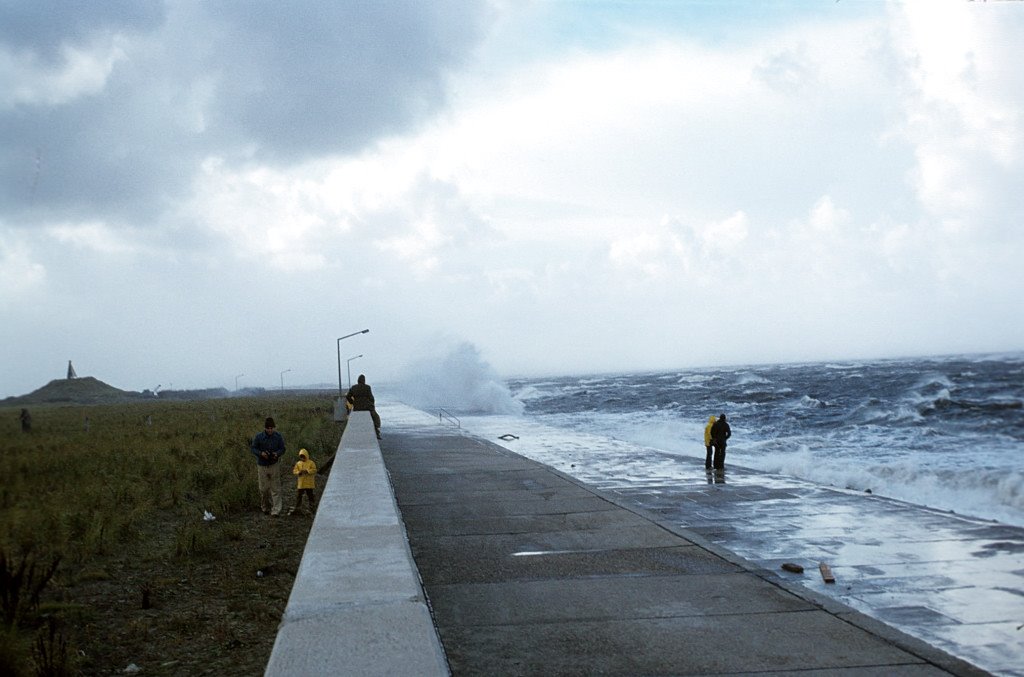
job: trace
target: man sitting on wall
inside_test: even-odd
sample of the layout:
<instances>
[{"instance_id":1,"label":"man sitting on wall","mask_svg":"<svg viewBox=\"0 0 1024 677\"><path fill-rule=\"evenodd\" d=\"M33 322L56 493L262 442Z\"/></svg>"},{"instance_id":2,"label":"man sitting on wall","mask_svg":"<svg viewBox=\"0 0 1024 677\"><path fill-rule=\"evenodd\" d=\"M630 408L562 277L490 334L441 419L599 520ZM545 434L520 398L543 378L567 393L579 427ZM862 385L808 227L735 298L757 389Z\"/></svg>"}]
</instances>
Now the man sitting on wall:
<instances>
[{"instance_id":1,"label":"man sitting on wall","mask_svg":"<svg viewBox=\"0 0 1024 677\"><path fill-rule=\"evenodd\" d=\"M365 375L358 375L357 384L351 387L346 396L347 401L351 404L353 411L370 411L377 438L381 440L381 420L375 409L375 402L371 387L366 382Z\"/></svg>"}]
</instances>

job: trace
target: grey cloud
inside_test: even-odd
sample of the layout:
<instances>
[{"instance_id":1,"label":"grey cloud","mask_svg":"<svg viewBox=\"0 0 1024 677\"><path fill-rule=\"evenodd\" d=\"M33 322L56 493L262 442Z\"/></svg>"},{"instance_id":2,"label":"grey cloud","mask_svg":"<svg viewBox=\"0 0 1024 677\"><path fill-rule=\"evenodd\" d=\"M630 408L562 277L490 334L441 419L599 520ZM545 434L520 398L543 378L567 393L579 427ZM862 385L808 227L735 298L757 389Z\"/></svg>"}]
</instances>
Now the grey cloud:
<instances>
[{"instance_id":1,"label":"grey cloud","mask_svg":"<svg viewBox=\"0 0 1024 677\"><path fill-rule=\"evenodd\" d=\"M161 22L158 5L133 10L135 3L105 3L94 14L74 9L51 25L45 25L46 11L33 12L11 2L3 10L21 29L0 29L0 40L7 49L31 49L55 59L60 44L74 44L91 32L123 32L125 57L116 62L101 92L82 95L58 105L20 104L0 113L0 220L12 223L34 223L55 218L104 218L144 225L155 222L171 203L184 196L202 159L214 154L233 162L257 161L286 165L321 156L357 152L382 136L407 130L444 106L446 73L464 62L481 36L490 12L485 2L282 2L236 0L207 3L171 3ZM57 13L62 3L47 3L42 9Z\"/></svg>"},{"instance_id":2,"label":"grey cloud","mask_svg":"<svg viewBox=\"0 0 1024 677\"><path fill-rule=\"evenodd\" d=\"M368 2L290 4L271 2L225 2L206 5L218 27L224 31L211 67L222 70L221 124L260 144L257 152L266 159L297 160L324 153L353 151L380 134L400 131L437 108L444 100L444 76L447 69L459 65L480 34L486 11L480 3Z\"/></svg>"},{"instance_id":3,"label":"grey cloud","mask_svg":"<svg viewBox=\"0 0 1024 677\"><path fill-rule=\"evenodd\" d=\"M98 33L113 31L149 31L159 26L163 21L164 9L162 0L101 0L94 2L82 2L75 0L0 0L0 42L19 51L30 51L43 61L52 62L59 60L61 47L65 45L82 45Z\"/></svg>"},{"instance_id":4,"label":"grey cloud","mask_svg":"<svg viewBox=\"0 0 1024 677\"><path fill-rule=\"evenodd\" d=\"M197 140L175 128L174 118L146 93L133 88L132 84L115 75L102 96L86 97L72 105L52 107L21 107L0 115L0 138L4 139L0 154L0 217L14 221L103 218L132 221L140 226L161 210L161 199L175 195L188 184L199 151Z\"/></svg>"}]
</instances>

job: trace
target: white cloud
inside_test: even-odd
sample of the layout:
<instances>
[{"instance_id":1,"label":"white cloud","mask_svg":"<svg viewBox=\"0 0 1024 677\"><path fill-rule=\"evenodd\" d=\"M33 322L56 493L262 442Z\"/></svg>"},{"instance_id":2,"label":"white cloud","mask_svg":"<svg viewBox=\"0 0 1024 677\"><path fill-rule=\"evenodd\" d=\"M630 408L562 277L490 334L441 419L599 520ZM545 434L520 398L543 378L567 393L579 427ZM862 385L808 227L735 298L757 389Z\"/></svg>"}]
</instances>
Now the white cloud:
<instances>
[{"instance_id":1,"label":"white cloud","mask_svg":"<svg viewBox=\"0 0 1024 677\"><path fill-rule=\"evenodd\" d=\"M52 237L59 243L70 245L75 249L111 255L129 254L135 252L138 248L131 238L131 232L118 228L112 228L108 224L100 222L87 222L83 223L64 223L51 226L47 229Z\"/></svg>"},{"instance_id":2,"label":"white cloud","mask_svg":"<svg viewBox=\"0 0 1024 677\"><path fill-rule=\"evenodd\" d=\"M218 158L209 158L203 165L203 174L197 179L195 198L183 211L182 217L199 222L203 227L223 238L225 249L241 260L262 257L271 268L314 271L326 266L326 257L318 247L327 230L338 232L347 229L347 213L339 210L327 200L322 184L313 177L305 177L302 172L285 172L266 167L257 166L234 169Z\"/></svg>"},{"instance_id":3,"label":"white cloud","mask_svg":"<svg viewBox=\"0 0 1024 677\"><path fill-rule=\"evenodd\" d=\"M13 233L6 233L0 227L0 308L9 309L16 304L25 307L35 305L39 300L38 293L43 291L42 287L46 280L46 269L42 264L34 260L32 248Z\"/></svg>"},{"instance_id":4,"label":"white cloud","mask_svg":"<svg viewBox=\"0 0 1024 677\"><path fill-rule=\"evenodd\" d=\"M680 239L662 227L631 234L612 240L609 246L608 258L612 265L629 275L638 275L644 278L661 278L671 275L686 265L686 251Z\"/></svg>"},{"instance_id":5,"label":"white cloud","mask_svg":"<svg viewBox=\"0 0 1024 677\"><path fill-rule=\"evenodd\" d=\"M60 60L56 62L41 61L35 53L28 51L14 51L0 43L0 111L21 106L60 106L79 98L97 93L103 90L116 64L126 58L121 39L114 37L86 47L67 45L62 46Z\"/></svg>"},{"instance_id":6,"label":"white cloud","mask_svg":"<svg viewBox=\"0 0 1024 677\"><path fill-rule=\"evenodd\" d=\"M914 179L921 204L951 232L1002 229L991 221L1000 211L1012 206L1015 216L1021 215L1019 200L1008 204L1005 188L1024 179L1022 98L1021 87L1024 81L1017 66L1019 54L1007 37L1024 26L1020 14L968 3L944 2L910 2L896 6L892 33L896 39L910 85L903 100L907 112L906 136L915 146L917 164Z\"/></svg>"},{"instance_id":7,"label":"white cloud","mask_svg":"<svg viewBox=\"0 0 1024 677\"><path fill-rule=\"evenodd\" d=\"M705 256L727 255L731 251L742 245L748 236L749 222L747 215L743 211L739 211L720 221L710 222L699 228L698 233Z\"/></svg>"}]
</instances>

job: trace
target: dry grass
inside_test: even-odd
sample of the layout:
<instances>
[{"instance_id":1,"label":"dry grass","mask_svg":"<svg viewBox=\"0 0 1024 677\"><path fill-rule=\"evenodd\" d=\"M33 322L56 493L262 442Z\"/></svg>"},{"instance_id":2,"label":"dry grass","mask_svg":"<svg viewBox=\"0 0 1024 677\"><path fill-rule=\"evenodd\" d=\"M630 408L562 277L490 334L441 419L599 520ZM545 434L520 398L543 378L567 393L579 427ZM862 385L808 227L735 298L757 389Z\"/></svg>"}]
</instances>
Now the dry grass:
<instances>
[{"instance_id":1,"label":"dry grass","mask_svg":"<svg viewBox=\"0 0 1024 677\"><path fill-rule=\"evenodd\" d=\"M329 397L297 396L86 406L33 407L33 432L21 433L16 409L0 409L0 433L6 441L0 454L0 554L0 599L4 621L0 629L0 675L111 675L135 663L146 675L263 674L311 523L310 517L268 518L259 511L254 461L248 449L250 437L261 430L265 416L274 416L289 448L284 470L305 446L320 465L334 453L340 438ZM288 474L285 483L285 508L294 501L294 486ZM216 521L203 521L204 510L215 514Z\"/></svg>"}]
</instances>

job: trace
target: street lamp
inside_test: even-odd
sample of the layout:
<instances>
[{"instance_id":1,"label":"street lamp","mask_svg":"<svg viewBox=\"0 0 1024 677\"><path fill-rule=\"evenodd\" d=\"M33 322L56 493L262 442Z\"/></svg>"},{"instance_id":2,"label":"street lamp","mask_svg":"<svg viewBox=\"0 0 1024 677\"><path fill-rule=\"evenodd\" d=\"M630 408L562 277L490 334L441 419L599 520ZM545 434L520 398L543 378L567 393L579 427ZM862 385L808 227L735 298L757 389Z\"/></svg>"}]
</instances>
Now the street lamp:
<instances>
[{"instance_id":1,"label":"street lamp","mask_svg":"<svg viewBox=\"0 0 1024 677\"><path fill-rule=\"evenodd\" d=\"M244 374L240 374L235 376L235 391L238 391L238 379L245 376Z\"/></svg>"},{"instance_id":2,"label":"street lamp","mask_svg":"<svg viewBox=\"0 0 1024 677\"><path fill-rule=\"evenodd\" d=\"M352 360L357 359L364 356L361 354L347 359L348 381L349 389L351 389L351 375L350 364Z\"/></svg>"},{"instance_id":3,"label":"street lamp","mask_svg":"<svg viewBox=\"0 0 1024 677\"><path fill-rule=\"evenodd\" d=\"M281 372L280 371L281 386L281 390L283 393L283 375L291 371L291 369L287 369Z\"/></svg>"},{"instance_id":4,"label":"street lamp","mask_svg":"<svg viewBox=\"0 0 1024 677\"><path fill-rule=\"evenodd\" d=\"M361 334L369 333L369 328L337 338L337 359L338 371L339 393L339 398L343 396L342 389L341 367L340 348L340 344L341 340Z\"/></svg>"}]
</instances>

